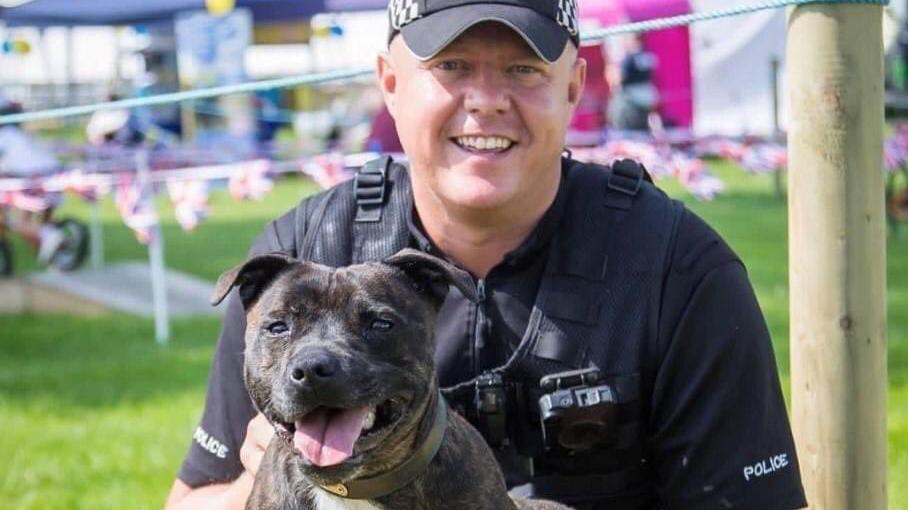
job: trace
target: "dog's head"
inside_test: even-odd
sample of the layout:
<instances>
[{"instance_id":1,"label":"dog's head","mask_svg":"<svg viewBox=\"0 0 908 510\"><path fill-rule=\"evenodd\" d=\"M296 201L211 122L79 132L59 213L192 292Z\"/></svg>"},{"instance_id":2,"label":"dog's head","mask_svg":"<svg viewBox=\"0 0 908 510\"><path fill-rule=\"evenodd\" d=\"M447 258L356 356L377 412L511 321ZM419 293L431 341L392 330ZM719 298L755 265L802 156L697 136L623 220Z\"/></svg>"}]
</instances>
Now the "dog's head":
<instances>
[{"instance_id":1,"label":"dog's head","mask_svg":"<svg viewBox=\"0 0 908 510\"><path fill-rule=\"evenodd\" d=\"M220 276L212 301L218 304L235 286L246 311L245 381L248 391L259 410L275 425L278 440L287 441L298 455L294 457L308 476L330 482L367 475L391 461L387 456L405 449L437 387L434 369L434 328L436 314L452 284L470 298L475 291L469 275L445 262L409 248L379 263L373 262L337 269L296 260L280 253L255 257Z\"/></svg>"}]
</instances>

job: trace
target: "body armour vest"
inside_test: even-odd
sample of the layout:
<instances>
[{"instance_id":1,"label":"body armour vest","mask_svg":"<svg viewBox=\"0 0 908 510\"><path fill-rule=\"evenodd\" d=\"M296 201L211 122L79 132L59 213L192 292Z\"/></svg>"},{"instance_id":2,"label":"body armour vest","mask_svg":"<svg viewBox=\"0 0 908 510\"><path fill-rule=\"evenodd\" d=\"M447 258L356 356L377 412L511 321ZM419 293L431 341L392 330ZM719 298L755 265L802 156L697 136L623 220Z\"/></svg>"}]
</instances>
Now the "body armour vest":
<instances>
[{"instance_id":1,"label":"body armour vest","mask_svg":"<svg viewBox=\"0 0 908 510\"><path fill-rule=\"evenodd\" d=\"M583 508L626 508L609 504L616 499L641 502L635 495L652 494L646 463L645 442L649 390L645 374L656 368L655 350L662 285L682 207L653 186L641 165L622 159L610 168L567 160L565 176L566 208L562 224L549 245L547 262L526 330L518 347L504 365L444 391L451 405L476 425L496 452L515 495L551 498ZM352 181L301 202L296 211L296 249L298 258L336 267L390 256L409 244L408 216L413 205L407 169L386 157L366 164ZM594 395L615 404L598 422L607 424L606 440L577 448L567 448L546 439L539 402L555 388L539 384L545 376L592 368L597 375L591 386L603 385L608 389ZM507 411L499 417L484 416L483 391L499 390Z\"/></svg>"}]
</instances>

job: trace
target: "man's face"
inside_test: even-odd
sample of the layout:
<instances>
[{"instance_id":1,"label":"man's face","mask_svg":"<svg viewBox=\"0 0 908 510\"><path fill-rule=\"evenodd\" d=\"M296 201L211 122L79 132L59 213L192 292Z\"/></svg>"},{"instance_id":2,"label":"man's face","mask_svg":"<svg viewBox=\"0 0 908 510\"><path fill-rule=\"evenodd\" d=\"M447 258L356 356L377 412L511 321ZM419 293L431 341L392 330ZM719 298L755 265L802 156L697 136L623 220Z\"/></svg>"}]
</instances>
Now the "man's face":
<instances>
[{"instance_id":1,"label":"man's face","mask_svg":"<svg viewBox=\"0 0 908 510\"><path fill-rule=\"evenodd\" d=\"M390 111L395 119L402 145L409 159L416 198L436 201L446 208L463 208L474 211L518 208L552 198L560 177L560 157L569 120L580 97L585 77L585 62L577 59L575 48L569 43L559 59L550 64L540 59L519 35L502 24L489 22L480 24L467 31L431 60L420 61L410 51L400 35L394 38L389 53L379 58L379 79Z\"/></svg>"}]
</instances>

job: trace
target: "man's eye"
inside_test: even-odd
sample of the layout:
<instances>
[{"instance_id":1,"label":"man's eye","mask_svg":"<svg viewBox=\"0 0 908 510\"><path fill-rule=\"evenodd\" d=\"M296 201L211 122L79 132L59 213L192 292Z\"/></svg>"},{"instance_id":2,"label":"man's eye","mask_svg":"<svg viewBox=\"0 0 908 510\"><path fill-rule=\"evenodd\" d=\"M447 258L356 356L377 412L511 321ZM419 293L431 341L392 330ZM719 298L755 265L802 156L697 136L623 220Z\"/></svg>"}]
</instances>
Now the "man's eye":
<instances>
[{"instance_id":1,"label":"man's eye","mask_svg":"<svg viewBox=\"0 0 908 510\"><path fill-rule=\"evenodd\" d=\"M464 65L458 61L450 60L448 61L442 61L436 64L436 68L443 71L457 71L463 69Z\"/></svg>"},{"instance_id":2,"label":"man's eye","mask_svg":"<svg viewBox=\"0 0 908 510\"><path fill-rule=\"evenodd\" d=\"M385 319L373 319L370 325L370 329L378 331L384 332L388 331L392 329L394 325L392 321Z\"/></svg>"},{"instance_id":3,"label":"man's eye","mask_svg":"<svg viewBox=\"0 0 908 510\"><path fill-rule=\"evenodd\" d=\"M536 68L528 65L514 65L510 67L510 71L518 74L532 74L537 73L540 71Z\"/></svg>"},{"instance_id":4,"label":"man's eye","mask_svg":"<svg viewBox=\"0 0 908 510\"><path fill-rule=\"evenodd\" d=\"M277 321L268 325L266 329L270 334L275 335L281 335L287 333L289 330L289 328L285 322L281 321Z\"/></svg>"}]
</instances>

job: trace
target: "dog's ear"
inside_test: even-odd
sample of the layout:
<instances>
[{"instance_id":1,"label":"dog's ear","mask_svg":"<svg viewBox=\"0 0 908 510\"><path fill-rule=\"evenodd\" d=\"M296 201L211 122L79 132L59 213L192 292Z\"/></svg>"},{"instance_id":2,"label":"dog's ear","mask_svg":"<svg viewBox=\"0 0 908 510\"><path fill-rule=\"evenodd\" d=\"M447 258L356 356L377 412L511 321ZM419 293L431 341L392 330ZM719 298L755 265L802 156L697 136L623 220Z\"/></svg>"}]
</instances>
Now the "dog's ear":
<instances>
[{"instance_id":1,"label":"dog's ear","mask_svg":"<svg viewBox=\"0 0 908 510\"><path fill-rule=\"evenodd\" d=\"M457 287L466 298L474 302L478 300L476 288L470 274L441 259L417 250L406 248L382 261L386 264L399 268L411 278L419 289L429 294L436 302L439 307L444 300L451 284Z\"/></svg>"},{"instance_id":2,"label":"dog's ear","mask_svg":"<svg viewBox=\"0 0 908 510\"><path fill-rule=\"evenodd\" d=\"M223 273L218 279L211 300L211 305L217 305L224 299L233 287L238 287L240 297L244 307L247 308L261 293L264 289L276 276L290 265L298 261L284 253L276 252L254 257L239 265Z\"/></svg>"}]
</instances>

